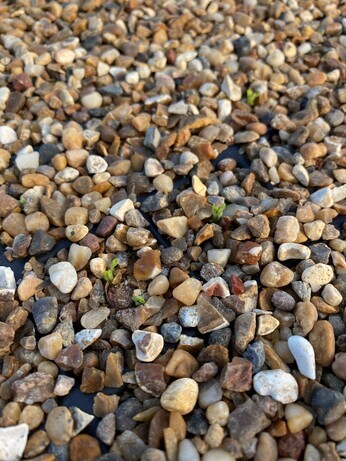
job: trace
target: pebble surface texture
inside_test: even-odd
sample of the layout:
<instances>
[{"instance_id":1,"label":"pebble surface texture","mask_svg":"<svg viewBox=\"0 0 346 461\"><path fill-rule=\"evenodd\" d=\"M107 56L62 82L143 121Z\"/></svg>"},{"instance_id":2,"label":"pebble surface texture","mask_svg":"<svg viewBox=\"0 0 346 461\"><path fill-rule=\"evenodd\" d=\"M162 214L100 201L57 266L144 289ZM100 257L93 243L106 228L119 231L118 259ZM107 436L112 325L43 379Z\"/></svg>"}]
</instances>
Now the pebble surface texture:
<instances>
[{"instance_id":1,"label":"pebble surface texture","mask_svg":"<svg viewBox=\"0 0 346 461\"><path fill-rule=\"evenodd\" d=\"M76 0L69 2L58 0L3 0L0 11L0 461L346 461L346 453L346 39L346 4L340 0Z\"/></svg>"}]
</instances>

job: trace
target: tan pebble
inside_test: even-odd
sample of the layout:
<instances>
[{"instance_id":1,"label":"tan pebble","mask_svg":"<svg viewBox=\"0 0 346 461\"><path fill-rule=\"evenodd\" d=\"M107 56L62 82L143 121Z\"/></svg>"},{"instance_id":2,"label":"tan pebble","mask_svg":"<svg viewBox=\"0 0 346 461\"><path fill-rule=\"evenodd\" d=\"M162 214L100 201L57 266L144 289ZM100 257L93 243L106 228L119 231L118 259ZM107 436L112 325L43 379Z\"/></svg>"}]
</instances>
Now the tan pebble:
<instances>
[{"instance_id":1,"label":"tan pebble","mask_svg":"<svg viewBox=\"0 0 346 461\"><path fill-rule=\"evenodd\" d=\"M346 416L344 416L339 419L333 423L326 425L326 430L329 438L336 442L339 442L346 438Z\"/></svg>"},{"instance_id":2,"label":"tan pebble","mask_svg":"<svg viewBox=\"0 0 346 461\"><path fill-rule=\"evenodd\" d=\"M294 275L292 271L283 265L275 261L270 263L264 267L261 273L260 280L262 284L266 287L280 287L285 286L292 282Z\"/></svg>"},{"instance_id":3,"label":"tan pebble","mask_svg":"<svg viewBox=\"0 0 346 461\"><path fill-rule=\"evenodd\" d=\"M67 407L56 407L51 410L47 417L45 428L50 439L53 443L59 446L67 444L70 440L72 436L73 432L73 419L71 414Z\"/></svg>"},{"instance_id":4,"label":"tan pebble","mask_svg":"<svg viewBox=\"0 0 346 461\"><path fill-rule=\"evenodd\" d=\"M70 225L66 227L65 232L66 237L71 241L73 242L77 242L81 240L87 235L89 231L88 227L82 224L73 224L75 225Z\"/></svg>"},{"instance_id":5,"label":"tan pebble","mask_svg":"<svg viewBox=\"0 0 346 461\"><path fill-rule=\"evenodd\" d=\"M66 226L79 224L83 225L87 224L89 219L88 215L88 211L86 208L78 207L70 207L65 213L65 218L64 216Z\"/></svg>"},{"instance_id":6,"label":"tan pebble","mask_svg":"<svg viewBox=\"0 0 346 461\"><path fill-rule=\"evenodd\" d=\"M46 232L48 231L50 226L49 221L47 217L43 212L37 211L25 217L25 224L26 228L30 233L34 233L37 230L42 230Z\"/></svg>"},{"instance_id":7,"label":"tan pebble","mask_svg":"<svg viewBox=\"0 0 346 461\"><path fill-rule=\"evenodd\" d=\"M278 451L277 444L275 438L270 435L270 434L266 432L262 432L259 436L255 454L254 461L276 461L278 458Z\"/></svg>"},{"instance_id":8,"label":"tan pebble","mask_svg":"<svg viewBox=\"0 0 346 461\"><path fill-rule=\"evenodd\" d=\"M274 236L275 243L291 243L295 242L298 236L299 230L299 223L296 217L290 216L283 216L278 219Z\"/></svg>"},{"instance_id":9,"label":"tan pebble","mask_svg":"<svg viewBox=\"0 0 346 461\"><path fill-rule=\"evenodd\" d=\"M193 380L189 378L182 378L176 380L171 383L163 393L160 400L162 406L165 410L170 411L176 411L183 415L190 413L194 408L196 404L198 396L198 387L197 383Z\"/></svg>"},{"instance_id":10,"label":"tan pebble","mask_svg":"<svg viewBox=\"0 0 346 461\"><path fill-rule=\"evenodd\" d=\"M42 422L44 418L44 413L42 409L38 406L36 405L26 405L28 406L24 407L22 412L20 416L19 423L24 423L28 424L30 430L32 430L38 427Z\"/></svg>"},{"instance_id":11,"label":"tan pebble","mask_svg":"<svg viewBox=\"0 0 346 461\"><path fill-rule=\"evenodd\" d=\"M162 295L166 293L168 291L169 287L169 282L166 276L161 274L156 277L149 285L147 290L149 296Z\"/></svg>"},{"instance_id":12,"label":"tan pebble","mask_svg":"<svg viewBox=\"0 0 346 461\"><path fill-rule=\"evenodd\" d=\"M313 328L318 319L318 315L316 307L312 303L307 301L297 303L294 313L295 313L295 321L293 329L293 333L296 335L306 336Z\"/></svg>"},{"instance_id":13,"label":"tan pebble","mask_svg":"<svg viewBox=\"0 0 346 461\"><path fill-rule=\"evenodd\" d=\"M176 287L173 291L173 297L187 306L192 306L195 302L201 290L202 286L201 282L199 280L192 278L188 278L182 283Z\"/></svg>"},{"instance_id":14,"label":"tan pebble","mask_svg":"<svg viewBox=\"0 0 346 461\"><path fill-rule=\"evenodd\" d=\"M262 336L267 335L271 333L279 326L280 322L274 317L270 315L262 315L258 317L257 324L257 335Z\"/></svg>"},{"instance_id":15,"label":"tan pebble","mask_svg":"<svg viewBox=\"0 0 346 461\"><path fill-rule=\"evenodd\" d=\"M309 334L309 340L314 350L315 354L315 358L317 365L324 367L328 367L332 362L334 357L335 351L335 337L333 328L330 322L326 320L318 320Z\"/></svg>"},{"instance_id":16,"label":"tan pebble","mask_svg":"<svg viewBox=\"0 0 346 461\"><path fill-rule=\"evenodd\" d=\"M188 229L188 219L184 216L176 216L178 217L173 217L160 220L157 223L158 228L163 232L168 235L175 238L183 238L186 233Z\"/></svg>"},{"instance_id":17,"label":"tan pebble","mask_svg":"<svg viewBox=\"0 0 346 461\"><path fill-rule=\"evenodd\" d=\"M295 433L308 427L313 420L313 414L305 408L299 404L291 403L285 407L285 416L287 423L289 429L291 433Z\"/></svg>"},{"instance_id":18,"label":"tan pebble","mask_svg":"<svg viewBox=\"0 0 346 461\"><path fill-rule=\"evenodd\" d=\"M38 348L42 356L50 360L54 360L58 356L62 349L62 338L60 333L52 333L41 338L38 342Z\"/></svg>"}]
</instances>

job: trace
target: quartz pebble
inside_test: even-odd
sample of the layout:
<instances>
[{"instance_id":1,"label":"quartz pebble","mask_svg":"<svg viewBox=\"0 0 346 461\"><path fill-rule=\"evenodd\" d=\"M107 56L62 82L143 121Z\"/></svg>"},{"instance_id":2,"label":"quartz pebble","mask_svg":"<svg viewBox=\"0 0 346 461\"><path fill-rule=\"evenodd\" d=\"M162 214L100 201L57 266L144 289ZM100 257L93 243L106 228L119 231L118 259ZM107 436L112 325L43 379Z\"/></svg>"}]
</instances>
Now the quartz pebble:
<instances>
[{"instance_id":1,"label":"quartz pebble","mask_svg":"<svg viewBox=\"0 0 346 461\"><path fill-rule=\"evenodd\" d=\"M0 459L7 460L11 460L16 461L21 459L24 452L26 446L29 433L29 428L27 424L20 424L13 426L0 428Z\"/></svg>"},{"instance_id":2,"label":"quartz pebble","mask_svg":"<svg viewBox=\"0 0 346 461\"><path fill-rule=\"evenodd\" d=\"M61 262L51 266L49 269L49 273L51 281L62 293L70 293L77 284L77 274L75 269L70 262Z\"/></svg>"},{"instance_id":3,"label":"quartz pebble","mask_svg":"<svg viewBox=\"0 0 346 461\"><path fill-rule=\"evenodd\" d=\"M0 299L4 301L8 301L13 300L16 289L16 283L14 273L11 268L6 267L1 265L0 270Z\"/></svg>"},{"instance_id":4,"label":"quartz pebble","mask_svg":"<svg viewBox=\"0 0 346 461\"><path fill-rule=\"evenodd\" d=\"M136 355L139 360L146 362L150 362L156 359L156 358L160 353L162 349L164 344L163 337L156 333L152 333L139 330L135 330L132 335L132 341L134 342L136 349Z\"/></svg>"},{"instance_id":5,"label":"quartz pebble","mask_svg":"<svg viewBox=\"0 0 346 461\"><path fill-rule=\"evenodd\" d=\"M301 374L311 379L316 379L315 364L315 355L314 350L312 346L309 341L300 336L294 335L288 339L288 346L291 352L297 363L298 368Z\"/></svg>"},{"instance_id":6,"label":"quartz pebble","mask_svg":"<svg viewBox=\"0 0 346 461\"><path fill-rule=\"evenodd\" d=\"M253 383L255 391L264 396L269 396L278 401L285 404L292 403L296 401L298 397L298 384L291 374L289 374L279 369L277 370L272 370L262 371L256 374L253 379Z\"/></svg>"},{"instance_id":7,"label":"quartz pebble","mask_svg":"<svg viewBox=\"0 0 346 461\"><path fill-rule=\"evenodd\" d=\"M302 274L302 281L308 283L311 287L312 292L316 292L323 286L329 284L333 277L333 269L329 266L325 264L320 263L306 268Z\"/></svg>"}]
</instances>

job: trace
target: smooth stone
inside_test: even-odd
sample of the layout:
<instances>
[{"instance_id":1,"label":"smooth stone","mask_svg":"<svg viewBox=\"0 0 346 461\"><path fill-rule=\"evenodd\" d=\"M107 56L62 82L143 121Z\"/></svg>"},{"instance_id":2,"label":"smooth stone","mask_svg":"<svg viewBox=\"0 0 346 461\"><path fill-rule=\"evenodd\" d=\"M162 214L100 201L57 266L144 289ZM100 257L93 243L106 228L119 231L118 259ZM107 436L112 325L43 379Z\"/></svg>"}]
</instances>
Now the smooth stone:
<instances>
[{"instance_id":1,"label":"smooth stone","mask_svg":"<svg viewBox=\"0 0 346 461\"><path fill-rule=\"evenodd\" d=\"M330 389L326 387L317 387L312 391L311 402L311 406L314 411L317 415L317 420L319 424L323 426L334 423L336 421L344 415L346 408L345 397L339 392Z\"/></svg>"},{"instance_id":2,"label":"smooth stone","mask_svg":"<svg viewBox=\"0 0 346 461\"><path fill-rule=\"evenodd\" d=\"M313 420L313 414L302 406L294 403L290 403L285 408L285 417L287 422L288 428L291 433L295 433L308 427Z\"/></svg>"},{"instance_id":3,"label":"smooth stone","mask_svg":"<svg viewBox=\"0 0 346 461\"><path fill-rule=\"evenodd\" d=\"M292 375L279 369L271 370L262 371L256 374L253 379L253 385L256 392L263 396L270 396L275 400L285 404L292 403L296 401L298 397L298 386L297 382Z\"/></svg>"},{"instance_id":4,"label":"smooth stone","mask_svg":"<svg viewBox=\"0 0 346 461\"><path fill-rule=\"evenodd\" d=\"M312 346L314 350L316 363L320 366L325 367L330 366L333 360L335 353L335 337L333 328L331 324L328 320L318 320L309 334L309 341Z\"/></svg>"},{"instance_id":5,"label":"smooth stone","mask_svg":"<svg viewBox=\"0 0 346 461\"><path fill-rule=\"evenodd\" d=\"M293 335L288 340L288 345L289 349L296 361L299 370L302 375L314 380L316 378L315 361L315 355L314 350L312 346L307 339L301 336Z\"/></svg>"},{"instance_id":6,"label":"smooth stone","mask_svg":"<svg viewBox=\"0 0 346 461\"><path fill-rule=\"evenodd\" d=\"M60 262L55 264L50 267L48 271L50 276L51 281L61 292L65 294L69 293L73 290L77 283L78 279L76 271L72 264L69 262Z\"/></svg>"},{"instance_id":7,"label":"smooth stone","mask_svg":"<svg viewBox=\"0 0 346 461\"><path fill-rule=\"evenodd\" d=\"M68 262L72 264L76 271L78 271L84 268L88 263L92 255L92 252L90 248L86 246L82 246L78 244L74 243L72 243L69 250L68 258Z\"/></svg>"},{"instance_id":8,"label":"smooth stone","mask_svg":"<svg viewBox=\"0 0 346 461\"><path fill-rule=\"evenodd\" d=\"M212 448L206 453L202 456L202 461L236 461L236 460L232 454L225 450L221 448Z\"/></svg>"},{"instance_id":9,"label":"smooth stone","mask_svg":"<svg viewBox=\"0 0 346 461\"><path fill-rule=\"evenodd\" d=\"M198 280L193 278L189 278L175 288L172 293L174 298L181 302L186 306L192 306L195 302L202 288L202 283Z\"/></svg>"},{"instance_id":10,"label":"smooth stone","mask_svg":"<svg viewBox=\"0 0 346 461\"><path fill-rule=\"evenodd\" d=\"M141 330L135 330L132 335L132 340L135 345L136 351L136 355L137 359L146 362L151 362L156 359L162 350L164 345L163 337L159 334L145 331Z\"/></svg>"},{"instance_id":11,"label":"smooth stone","mask_svg":"<svg viewBox=\"0 0 346 461\"><path fill-rule=\"evenodd\" d=\"M43 337L39 339L38 344L38 348L41 355L49 360L53 360L58 357L63 347L62 338L58 332L54 332L50 334Z\"/></svg>"},{"instance_id":12,"label":"smooth stone","mask_svg":"<svg viewBox=\"0 0 346 461\"><path fill-rule=\"evenodd\" d=\"M198 403L201 408L204 409L208 408L211 405L221 400L222 398L222 390L217 380L212 379L207 382L199 384L199 390Z\"/></svg>"},{"instance_id":13,"label":"smooth stone","mask_svg":"<svg viewBox=\"0 0 346 461\"><path fill-rule=\"evenodd\" d=\"M260 276L260 280L263 286L268 287L280 287L285 286L291 283L294 277L294 273L289 269L283 265L275 261L268 264L263 268Z\"/></svg>"},{"instance_id":14,"label":"smooth stone","mask_svg":"<svg viewBox=\"0 0 346 461\"><path fill-rule=\"evenodd\" d=\"M0 459L6 461L18 461L22 458L27 442L29 431L29 426L24 423L14 426L4 427L0 428Z\"/></svg>"},{"instance_id":15,"label":"smooth stone","mask_svg":"<svg viewBox=\"0 0 346 461\"><path fill-rule=\"evenodd\" d=\"M188 229L188 219L184 216L178 216L159 220L157 223L158 228L164 233L174 238L183 238L186 233Z\"/></svg>"},{"instance_id":16,"label":"smooth stone","mask_svg":"<svg viewBox=\"0 0 346 461\"><path fill-rule=\"evenodd\" d=\"M284 243L290 243L295 242L298 236L300 228L299 223L296 217L290 216L283 216L278 219L276 226L276 230L274 236L274 241L279 244Z\"/></svg>"},{"instance_id":17,"label":"smooth stone","mask_svg":"<svg viewBox=\"0 0 346 461\"><path fill-rule=\"evenodd\" d=\"M191 412L194 408L196 404L199 390L198 385L193 379L187 378L181 378L172 382L163 393L160 400L162 407L166 410L171 412L176 411L182 415L185 415Z\"/></svg>"},{"instance_id":18,"label":"smooth stone","mask_svg":"<svg viewBox=\"0 0 346 461\"><path fill-rule=\"evenodd\" d=\"M210 263L217 264L223 268L225 267L228 261L231 254L231 250L229 249L212 249L214 250L209 250L207 251L208 263Z\"/></svg>"},{"instance_id":19,"label":"smooth stone","mask_svg":"<svg viewBox=\"0 0 346 461\"><path fill-rule=\"evenodd\" d=\"M50 439L54 444L58 445L63 445L69 442L72 437L73 433L73 419L71 413L68 408L64 407L56 407L51 410L48 415L45 425L45 429Z\"/></svg>"},{"instance_id":20,"label":"smooth stone","mask_svg":"<svg viewBox=\"0 0 346 461\"><path fill-rule=\"evenodd\" d=\"M102 173L106 171L108 167L108 164L105 159L100 156L96 155L89 155L87 159L86 166L89 174L93 174Z\"/></svg>"},{"instance_id":21,"label":"smooth stone","mask_svg":"<svg viewBox=\"0 0 346 461\"><path fill-rule=\"evenodd\" d=\"M0 144L4 144L3 145L12 143L17 141L17 135L15 131L10 127L6 126L0 126Z\"/></svg>"},{"instance_id":22,"label":"smooth stone","mask_svg":"<svg viewBox=\"0 0 346 461\"><path fill-rule=\"evenodd\" d=\"M295 243L283 243L279 246L278 251L278 257L279 261L284 261L292 259L300 259L304 260L309 258L311 254L311 250L308 247L301 244Z\"/></svg>"},{"instance_id":23,"label":"smooth stone","mask_svg":"<svg viewBox=\"0 0 346 461\"><path fill-rule=\"evenodd\" d=\"M312 292L316 292L323 286L329 284L333 277L333 268L323 263L319 263L312 266L306 268L303 272L301 277L302 281L308 283L311 287Z\"/></svg>"},{"instance_id":24,"label":"smooth stone","mask_svg":"<svg viewBox=\"0 0 346 461\"><path fill-rule=\"evenodd\" d=\"M183 439L179 444L177 461L200 461L200 456L194 444L188 439Z\"/></svg>"},{"instance_id":25,"label":"smooth stone","mask_svg":"<svg viewBox=\"0 0 346 461\"><path fill-rule=\"evenodd\" d=\"M262 432L259 436L258 441L256 448L256 453L253 461L277 461L278 457L278 451L277 444L275 438L270 435L270 434L266 432Z\"/></svg>"},{"instance_id":26,"label":"smooth stone","mask_svg":"<svg viewBox=\"0 0 346 461\"><path fill-rule=\"evenodd\" d=\"M321 294L325 302L332 306L336 307L340 305L342 303L343 299L341 293L331 284L327 284L323 289Z\"/></svg>"}]
</instances>

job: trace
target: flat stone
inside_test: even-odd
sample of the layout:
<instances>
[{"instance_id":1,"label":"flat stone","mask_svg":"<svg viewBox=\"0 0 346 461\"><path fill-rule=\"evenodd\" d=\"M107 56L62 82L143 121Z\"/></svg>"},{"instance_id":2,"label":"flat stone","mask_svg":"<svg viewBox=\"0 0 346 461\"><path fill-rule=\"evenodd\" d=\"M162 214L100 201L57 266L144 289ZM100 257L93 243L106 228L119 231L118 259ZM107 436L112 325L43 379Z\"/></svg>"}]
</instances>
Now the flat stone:
<instances>
[{"instance_id":1,"label":"flat stone","mask_svg":"<svg viewBox=\"0 0 346 461\"><path fill-rule=\"evenodd\" d=\"M298 384L291 374L285 372L279 369L271 370L262 371L256 374L253 379L253 385L256 392L263 396L269 396L275 400L285 404L295 402L298 397Z\"/></svg>"},{"instance_id":2,"label":"flat stone","mask_svg":"<svg viewBox=\"0 0 346 461\"><path fill-rule=\"evenodd\" d=\"M173 217L165 219L159 220L157 223L158 228L164 233L174 238L183 238L186 233L188 229L188 219L184 216L176 216L178 217Z\"/></svg>"},{"instance_id":3,"label":"flat stone","mask_svg":"<svg viewBox=\"0 0 346 461\"><path fill-rule=\"evenodd\" d=\"M311 344L305 338L301 336L294 335L288 338L288 345L289 349L296 361L299 370L302 375L314 380L316 378L315 363L315 357L314 350Z\"/></svg>"},{"instance_id":4,"label":"flat stone","mask_svg":"<svg viewBox=\"0 0 346 461\"><path fill-rule=\"evenodd\" d=\"M280 324L279 320L278 320L274 317L270 315L261 315L258 317L257 324L257 335L262 336L268 335L269 334L276 330Z\"/></svg>"},{"instance_id":5,"label":"flat stone","mask_svg":"<svg viewBox=\"0 0 346 461\"><path fill-rule=\"evenodd\" d=\"M76 333L76 334L74 339L76 344L83 350L93 343L100 337L102 333L102 329L84 329Z\"/></svg>"},{"instance_id":6,"label":"flat stone","mask_svg":"<svg viewBox=\"0 0 346 461\"><path fill-rule=\"evenodd\" d=\"M164 392L161 397L160 401L163 408L168 411L176 411L181 414L185 415L191 412L194 408L197 401L198 395L198 387L197 383L193 380L189 378L181 378L171 383Z\"/></svg>"},{"instance_id":7,"label":"flat stone","mask_svg":"<svg viewBox=\"0 0 346 461\"><path fill-rule=\"evenodd\" d=\"M27 442L29 431L29 427L26 423L13 426L0 428L0 459L5 460L18 461L22 458Z\"/></svg>"}]
</instances>

